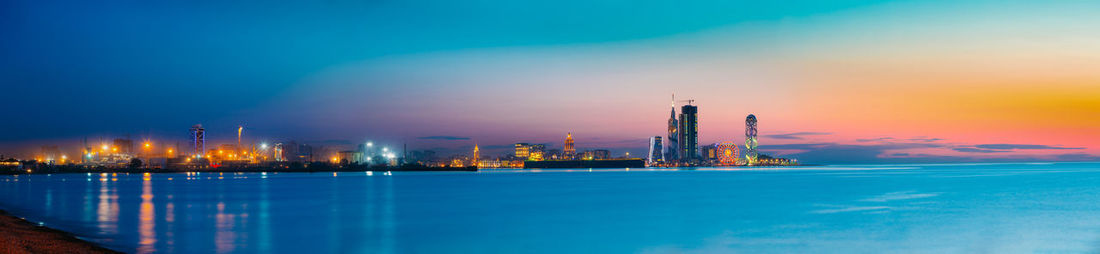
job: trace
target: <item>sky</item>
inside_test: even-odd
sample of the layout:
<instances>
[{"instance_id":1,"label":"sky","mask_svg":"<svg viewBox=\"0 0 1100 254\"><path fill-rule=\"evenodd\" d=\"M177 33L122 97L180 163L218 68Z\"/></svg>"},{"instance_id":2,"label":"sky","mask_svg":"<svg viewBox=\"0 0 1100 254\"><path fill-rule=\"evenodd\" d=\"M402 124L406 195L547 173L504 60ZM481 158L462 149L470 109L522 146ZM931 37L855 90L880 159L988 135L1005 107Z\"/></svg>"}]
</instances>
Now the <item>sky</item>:
<instances>
[{"instance_id":1,"label":"sky","mask_svg":"<svg viewBox=\"0 0 1100 254\"><path fill-rule=\"evenodd\" d=\"M91 1L17 0L0 2L0 75L5 115L0 128L0 154L31 157L42 145L61 145L73 154L84 137L96 142L122 136L168 143L185 140L190 125L203 123L213 143L234 141L238 125L249 142L294 141L347 147L370 140L384 144L464 154L476 143L492 154L504 154L513 142L545 143L560 149L566 133L573 133L579 150L604 148L620 153L644 154L650 136L665 135L672 96L699 105L700 142L706 144L723 141L744 142L744 118L751 113L759 118L761 150L807 163L906 163L1100 160L1100 39L1100 3L1093 1L462 1Z\"/></svg>"}]
</instances>

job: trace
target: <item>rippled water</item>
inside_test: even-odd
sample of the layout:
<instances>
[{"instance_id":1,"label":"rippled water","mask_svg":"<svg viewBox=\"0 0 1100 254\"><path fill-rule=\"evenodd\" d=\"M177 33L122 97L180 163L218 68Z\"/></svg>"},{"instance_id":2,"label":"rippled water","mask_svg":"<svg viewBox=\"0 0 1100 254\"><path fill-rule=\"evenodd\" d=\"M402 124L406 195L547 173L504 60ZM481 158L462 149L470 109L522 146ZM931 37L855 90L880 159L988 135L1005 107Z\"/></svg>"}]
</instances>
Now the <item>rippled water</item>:
<instances>
[{"instance_id":1,"label":"rippled water","mask_svg":"<svg viewBox=\"0 0 1100 254\"><path fill-rule=\"evenodd\" d=\"M972 164L837 166L777 169L655 170L565 170L374 174L360 173L135 174L103 175L67 174L0 177L0 209L67 231L110 248L128 252L204 253L251 252L305 253L605 253L760 252L797 253L963 252L967 253L1094 252L1100 249L1100 163L1036 163L1032 164Z\"/></svg>"}]
</instances>

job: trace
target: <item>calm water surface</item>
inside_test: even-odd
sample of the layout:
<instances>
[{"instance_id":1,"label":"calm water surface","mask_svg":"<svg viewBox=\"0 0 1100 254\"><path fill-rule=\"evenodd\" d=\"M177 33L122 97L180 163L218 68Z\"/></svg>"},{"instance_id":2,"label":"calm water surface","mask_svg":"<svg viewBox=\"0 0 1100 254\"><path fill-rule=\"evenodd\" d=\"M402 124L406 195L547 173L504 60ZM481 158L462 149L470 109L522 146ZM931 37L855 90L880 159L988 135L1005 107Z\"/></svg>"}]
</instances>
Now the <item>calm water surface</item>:
<instances>
[{"instance_id":1,"label":"calm water surface","mask_svg":"<svg viewBox=\"0 0 1100 254\"><path fill-rule=\"evenodd\" d=\"M77 235L107 247L125 252L202 253L256 252L301 253L713 253L737 252L758 253L959 253L1097 252L1100 248L1100 163L1036 163L1026 164L887 165L715 170L594 170L495 171L452 173L357 173L133 174L105 175L67 174L0 177L0 209Z\"/></svg>"}]
</instances>

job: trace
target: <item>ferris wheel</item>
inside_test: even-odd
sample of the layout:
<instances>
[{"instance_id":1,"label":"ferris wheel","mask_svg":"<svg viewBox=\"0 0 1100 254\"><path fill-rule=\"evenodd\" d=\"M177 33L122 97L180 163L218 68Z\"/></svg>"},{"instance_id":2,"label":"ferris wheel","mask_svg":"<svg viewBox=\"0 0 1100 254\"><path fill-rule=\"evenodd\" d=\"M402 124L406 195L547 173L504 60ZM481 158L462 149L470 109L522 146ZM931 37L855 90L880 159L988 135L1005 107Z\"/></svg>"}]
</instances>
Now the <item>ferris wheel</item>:
<instances>
[{"instance_id":1,"label":"ferris wheel","mask_svg":"<svg viewBox=\"0 0 1100 254\"><path fill-rule=\"evenodd\" d=\"M728 142L723 142L717 145L717 158L720 165L728 166L735 165L739 158L739 146L734 142Z\"/></svg>"}]
</instances>

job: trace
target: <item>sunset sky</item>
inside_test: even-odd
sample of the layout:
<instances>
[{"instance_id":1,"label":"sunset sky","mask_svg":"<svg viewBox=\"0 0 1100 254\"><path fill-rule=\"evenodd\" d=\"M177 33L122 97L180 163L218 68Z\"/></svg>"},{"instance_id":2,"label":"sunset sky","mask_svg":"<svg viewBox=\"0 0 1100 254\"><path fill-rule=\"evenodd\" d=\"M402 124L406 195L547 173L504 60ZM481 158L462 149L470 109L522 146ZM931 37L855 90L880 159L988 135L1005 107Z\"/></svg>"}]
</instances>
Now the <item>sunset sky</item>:
<instances>
[{"instance_id":1,"label":"sunset sky","mask_svg":"<svg viewBox=\"0 0 1100 254\"><path fill-rule=\"evenodd\" d=\"M617 153L643 154L650 136L664 136L672 95L699 105L701 144L727 141L744 142L744 118L751 113L759 117L760 143L767 153L796 158L805 163L870 163L1100 160L1100 14L1100 1L598 1L311 1L274 3L266 1L16 1L0 2L0 58L0 82L4 91L4 119L0 125L0 154L30 156L42 145L71 145L86 137L93 140L127 136L173 142L185 140L189 126L201 122L215 141L231 141L242 124L248 140L271 142L291 139L320 144L351 145L369 140L449 153L465 152L476 143L499 155L515 142L547 143L559 149L567 131L574 133L578 149L610 148Z\"/></svg>"}]
</instances>

